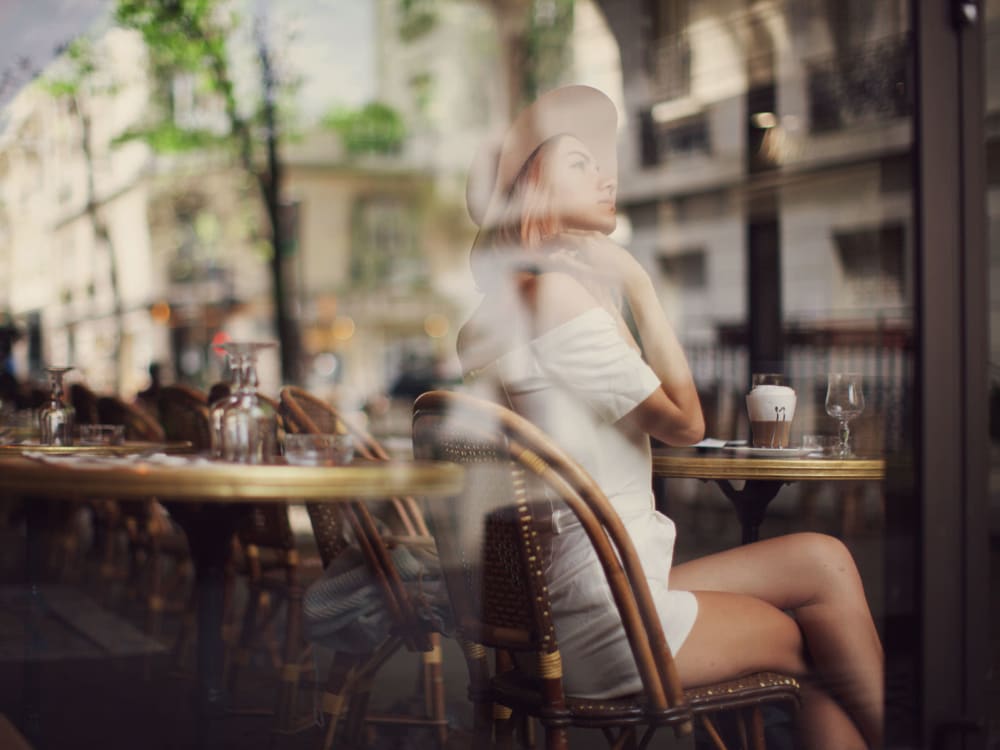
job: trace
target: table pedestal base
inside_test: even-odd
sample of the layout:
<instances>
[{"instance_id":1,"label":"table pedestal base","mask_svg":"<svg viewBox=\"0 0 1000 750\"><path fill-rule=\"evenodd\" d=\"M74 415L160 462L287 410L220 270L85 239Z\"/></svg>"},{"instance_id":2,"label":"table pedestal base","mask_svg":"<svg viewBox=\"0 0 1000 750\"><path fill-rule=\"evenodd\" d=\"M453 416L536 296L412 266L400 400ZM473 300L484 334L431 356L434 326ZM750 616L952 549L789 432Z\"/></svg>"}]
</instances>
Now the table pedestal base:
<instances>
[{"instance_id":1,"label":"table pedestal base","mask_svg":"<svg viewBox=\"0 0 1000 750\"><path fill-rule=\"evenodd\" d=\"M171 515L184 531L187 537L195 570L197 613L197 689L196 700L197 742L199 747L206 747L209 720L225 716L227 698L223 680L224 659L224 646L222 634L224 600L225 570L231 554L231 539L247 512L247 506L243 504L206 504L200 507L176 504L170 504Z\"/></svg>"},{"instance_id":2,"label":"table pedestal base","mask_svg":"<svg viewBox=\"0 0 1000 750\"><path fill-rule=\"evenodd\" d=\"M736 490L729 480L714 480L726 496L734 505L742 528L742 534L741 543L745 545L759 540L759 529L765 515L767 507L777 494L785 482L777 480L751 480L746 481L742 490Z\"/></svg>"}]
</instances>

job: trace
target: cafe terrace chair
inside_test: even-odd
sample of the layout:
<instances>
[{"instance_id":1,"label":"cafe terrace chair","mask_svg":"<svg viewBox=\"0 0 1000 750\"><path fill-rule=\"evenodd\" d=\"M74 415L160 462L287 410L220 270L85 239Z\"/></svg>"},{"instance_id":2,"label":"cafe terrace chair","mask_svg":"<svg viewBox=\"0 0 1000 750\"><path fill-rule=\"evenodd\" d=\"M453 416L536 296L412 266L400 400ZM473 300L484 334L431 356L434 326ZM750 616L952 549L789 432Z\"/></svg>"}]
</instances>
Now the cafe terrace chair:
<instances>
[{"instance_id":1,"label":"cafe terrace chair","mask_svg":"<svg viewBox=\"0 0 1000 750\"><path fill-rule=\"evenodd\" d=\"M124 425L125 431L125 439L135 441L162 442L166 440L166 435L164 429L160 423L142 409L115 396L102 396L97 399L97 408L98 422L104 424Z\"/></svg>"},{"instance_id":2,"label":"cafe terrace chair","mask_svg":"<svg viewBox=\"0 0 1000 750\"><path fill-rule=\"evenodd\" d=\"M83 383L74 381L69 387L69 400L75 412L75 420L77 424L95 424L100 422L97 406L98 397L96 393Z\"/></svg>"},{"instance_id":3,"label":"cafe terrace chair","mask_svg":"<svg viewBox=\"0 0 1000 750\"><path fill-rule=\"evenodd\" d=\"M268 636L264 642L272 664L280 675L276 714L278 731L289 731L293 722L292 716L301 669L312 670L308 652L301 648L303 584L301 578L303 563L297 548L286 504L252 504L249 514L237 531L231 574L245 577L248 593L235 649L226 666L227 688L233 696L238 689L240 672L249 664L253 649L265 632ZM272 408L276 418L279 443L284 426L278 401L258 392L258 398ZM273 624L284 602L286 615L283 647L273 635ZM208 404L230 393L229 384L217 383L209 391Z\"/></svg>"},{"instance_id":4,"label":"cafe terrace chair","mask_svg":"<svg viewBox=\"0 0 1000 750\"><path fill-rule=\"evenodd\" d=\"M724 712L734 714L744 747L765 748L761 704L779 701L798 706L798 684L793 678L773 673L752 674L728 682L683 690L633 544L613 507L589 475L536 427L508 409L462 394L434 390L419 396L414 405L413 435L416 458L459 462L466 470L466 491L453 503L430 503L429 513L453 609L457 633L468 663L476 733L483 745L489 744L491 727L501 742L509 742L515 730L530 742L530 716L540 720L548 749L567 748L569 726L600 728L611 747L636 747L636 729L645 728L637 747L644 748L658 727L670 726L679 735L691 734L693 722L699 722L716 748L726 750L716 719ZM546 531L553 500L563 502L580 520L602 564L642 681L642 692L611 699L588 699L565 694L562 681L563 667L545 579L550 549ZM486 648L495 649L496 671L490 677Z\"/></svg>"},{"instance_id":5,"label":"cafe terrace chair","mask_svg":"<svg viewBox=\"0 0 1000 750\"><path fill-rule=\"evenodd\" d=\"M226 673L227 688L233 695L238 688L240 671L249 663L253 646L261 631L268 629L280 608L277 600L282 599L287 603L286 643L297 643L301 636L301 585L299 581L299 557L285 507L279 504L253 505L246 522L242 524L234 541L232 561L227 570L223 640L227 644ZM197 452L206 454L212 450L213 439L208 397L197 389L181 384L161 387L159 402L161 419L169 439L190 441ZM236 577L245 575L248 593L238 640L235 635L233 597ZM175 648L175 660L180 662L194 632L193 608ZM269 639L267 645L272 661L279 670L284 662L278 646ZM269 401L278 415L278 404L261 395L262 399ZM217 397L229 392L212 388Z\"/></svg>"},{"instance_id":6,"label":"cafe terrace chair","mask_svg":"<svg viewBox=\"0 0 1000 750\"><path fill-rule=\"evenodd\" d=\"M138 588L138 595L143 599L146 612L146 631L154 638L160 638L164 611L182 612L184 608L182 601L174 601L174 596L190 581L193 574L186 537L170 520L164 508L154 500L115 503L123 519L129 545L130 569L129 579L134 582L138 576L146 579ZM115 396L99 396L96 401L98 423L124 426L124 440L161 443L168 439L164 427L144 410ZM164 574L169 560L173 573L168 579Z\"/></svg>"},{"instance_id":7,"label":"cafe terrace chair","mask_svg":"<svg viewBox=\"0 0 1000 750\"><path fill-rule=\"evenodd\" d=\"M344 536L345 527L350 528L359 544L360 550L378 586L387 610L393 621L393 635L375 651L362 657L338 652L334 656L321 706L327 722L323 748L331 747L339 721L344 718L344 733L348 746L356 746L366 725L393 725L431 728L440 747L448 740L440 638L418 615L418 608L392 560L390 549L400 543L433 550L433 542L418 506L412 498L392 498L387 503L307 504L324 569L348 546ZM341 417L333 407L301 388L286 385L281 391L279 400L288 433L350 433L354 438L356 453L362 458L373 461L389 461L389 454L379 442L364 430ZM367 705L376 673L402 646L422 653L421 680L424 703L424 716L377 716L367 714ZM376 518L389 527L391 533L384 533L377 525Z\"/></svg>"},{"instance_id":8,"label":"cafe terrace chair","mask_svg":"<svg viewBox=\"0 0 1000 750\"><path fill-rule=\"evenodd\" d=\"M188 441L195 452L200 454L209 453L212 448L212 432L206 395L194 387L178 383L161 387L157 397L157 407L161 425L168 441ZM179 671L187 659L196 636L196 613L195 594L193 590L184 611L182 622L173 647L171 658L174 670ZM230 606L232 597L231 586L227 585L225 595L226 607ZM176 507L173 512L185 512L182 508Z\"/></svg>"}]
</instances>

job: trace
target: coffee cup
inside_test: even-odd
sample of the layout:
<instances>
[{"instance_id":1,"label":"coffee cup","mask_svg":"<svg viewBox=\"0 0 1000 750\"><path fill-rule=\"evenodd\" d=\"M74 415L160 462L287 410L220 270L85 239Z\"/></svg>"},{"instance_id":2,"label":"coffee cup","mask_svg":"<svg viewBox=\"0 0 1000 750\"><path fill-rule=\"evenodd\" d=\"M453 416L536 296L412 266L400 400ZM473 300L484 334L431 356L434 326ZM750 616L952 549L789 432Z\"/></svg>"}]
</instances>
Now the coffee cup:
<instances>
[{"instance_id":1,"label":"coffee cup","mask_svg":"<svg viewBox=\"0 0 1000 750\"><path fill-rule=\"evenodd\" d=\"M751 427L752 447L773 448L789 448L791 426L796 404L796 393L791 387L779 385L758 385L747 394L746 401Z\"/></svg>"}]
</instances>

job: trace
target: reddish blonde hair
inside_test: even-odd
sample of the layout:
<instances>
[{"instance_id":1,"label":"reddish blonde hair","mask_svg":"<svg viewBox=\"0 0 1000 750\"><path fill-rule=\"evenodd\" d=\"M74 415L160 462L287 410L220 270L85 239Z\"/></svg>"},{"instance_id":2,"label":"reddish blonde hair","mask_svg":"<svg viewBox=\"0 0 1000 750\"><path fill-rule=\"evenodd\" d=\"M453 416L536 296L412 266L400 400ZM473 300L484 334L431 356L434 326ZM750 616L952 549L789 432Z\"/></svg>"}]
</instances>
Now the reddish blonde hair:
<instances>
[{"instance_id":1,"label":"reddish blonde hair","mask_svg":"<svg viewBox=\"0 0 1000 750\"><path fill-rule=\"evenodd\" d=\"M489 280L484 277L487 261L498 253L524 251L529 254L542 252L548 239L558 234L563 226L553 207L554 197L549 178L549 156L556 142L563 136L557 135L548 139L538 146L528 158L515 178L507 196L500 219L495 226L482 229L470 253L470 264L478 285L482 288Z\"/></svg>"}]
</instances>

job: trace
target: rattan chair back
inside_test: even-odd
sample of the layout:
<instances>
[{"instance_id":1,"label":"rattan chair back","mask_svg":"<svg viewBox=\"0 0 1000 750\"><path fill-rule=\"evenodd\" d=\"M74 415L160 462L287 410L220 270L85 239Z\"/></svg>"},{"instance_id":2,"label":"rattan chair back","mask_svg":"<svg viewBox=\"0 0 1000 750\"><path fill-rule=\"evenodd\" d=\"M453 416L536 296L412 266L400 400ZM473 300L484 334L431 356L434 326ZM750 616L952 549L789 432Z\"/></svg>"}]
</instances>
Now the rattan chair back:
<instances>
[{"instance_id":1,"label":"rattan chair back","mask_svg":"<svg viewBox=\"0 0 1000 750\"><path fill-rule=\"evenodd\" d=\"M154 418L138 407L128 403L115 396L100 396L96 404L99 422L105 424L123 425L125 429L125 439L139 441L161 442L165 440L166 436L164 429Z\"/></svg>"},{"instance_id":2,"label":"rattan chair back","mask_svg":"<svg viewBox=\"0 0 1000 750\"><path fill-rule=\"evenodd\" d=\"M77 424L95 424L99 422L97 406L98 397L96 393L83 383L75 382L69 386L69 400L75 412L75 420Z\"/></svg>"},{"instance_id":3,"label":"rattan chair back","mask_svg":"<svg viewBox=\"0 0 1000 750\"><path fill-rule=\"evenodd\" d=\"M356 454L364 460L383 461L391 460L389 453L373 436L352 421L343 417L333 406L305 390L294 386L285 386L280 393L280 408L285 430L290 434L301 433L315 434L326 433L350 434L354 440ZM411 498L391 498L392 513L383 512L378 504L368 504L382 521L388 524L393 533L409 536L430 537L419 506ZM328 559L324 557L324 564L329 563Z\"/></svg>"},{"instance_id":4,"label":"rattan chair back","mask_svg":"<svg viewBox=\"0 0 1000 750\"><path fill-rule=\"evenodd\" d=\"M376 518L392 531L401 530L409 538L430 538L420 510L412 498L394 498L387 504L354 503L335 505L308 502L307 507L324 566L329 565L348 545L345 528L350 529L379 585L386 605L396 625L397 632L404 637L412 648L423 650L430 648L427 629L418 616L410 596L394 564ZM357 453L366 460L388 460L388 454L376 440L364 430L348 422L330 405L304 390L294 386L285 386L280 393L281 408L287 430L291 433L349 433L354 437Z\"/></svg>"},{"instance_id":5,"label":"rattan chair back","mask_svg":"<svg viewBox=\"0 0 1000 750\"><path fill-rule=\"evenodd\" d=\"M549 736L549 747L565 747L567 725L628 729L639 723L647 726L643 745L657 726L671 725L678 734L689 733L693 716L698 715L714 739L717 734L707 714L772 700L798 701L795 681L780 675L754 675L749 687L765 688L755 693L742 683L729 683L706 693L683 691L643 570L628 533L610 502L589 475L534 425L508 409L463 394L435 391L420 395L414 404L413 435L415 457L461 463L466 471L465 491L455 503L429 503L430 518L460 638L465 643L474 700L492 701L520 713L539 717ZM564 694L562 662L552 618L546 576L550 555L548 540L551 512L556 508L571 510L588 536L601 563L642 681L642 694L609 701L593 701ZM484 647L497 649L498 674L489 679Z\"/></svg>"},{"instance_id":6,"label":"rattan chair back","mask_svg":"<svg viewBox=\"0 0 1000 750\"><path fill-rule=\"evenodd\" d=\"M158 395L158 408L160 420L169 441L189 441L196 452L206 452L212 450L212 433L207 400L202 392L192 387L180 384L162 386Z\"/></svg>"},{"instance_id":7,"label":"rattan chair back","mask_svg":"<svg viewBox=\"0 0 1000 750\"><path fill-rule=\"evenodd\" d=\"M307 504L317 544L325 567L346 550L353 538L380 593L386 611L392 623L392 636L374 652L358 659L350 654L335 654L323 700L327 724L323 748L329 750L342 717L346 717L345 738L348 745L360 744L365 725L418 726L434 730L438 748L444 747L448 736L448 717L446 709L440 636L418 612L421 604L404 584L389 551L391 545L403 544L425 549L434 545L416 501L408 497L391 499L384 503ZM353 435L357 457L369 461L388 461L389 453L365 430L345 419L330 405L301 388L286 385L280 392L280 406L286 432L293 434L337 433ZM369 693L378 670L397 649L405 645L410 651L421 651L421 675L424 716L405 714L370 718L367 711Z\"/></svg>"},{"instance_id":8,"label":"rattan chair back","mask_svg":"<svg viewBox=\"0 0 1000 750\"><path fill-rule=\"evenodd\" d=\"M389 460L390 455L378 441L364 429L344 417L328 403L305 390L295 386L285 386L280 392L281 412L286 424L286 429L291 433L332 433L350 434L354 439L357 454L363 458L371 460Z\"/></svg>"}]
</instances>

